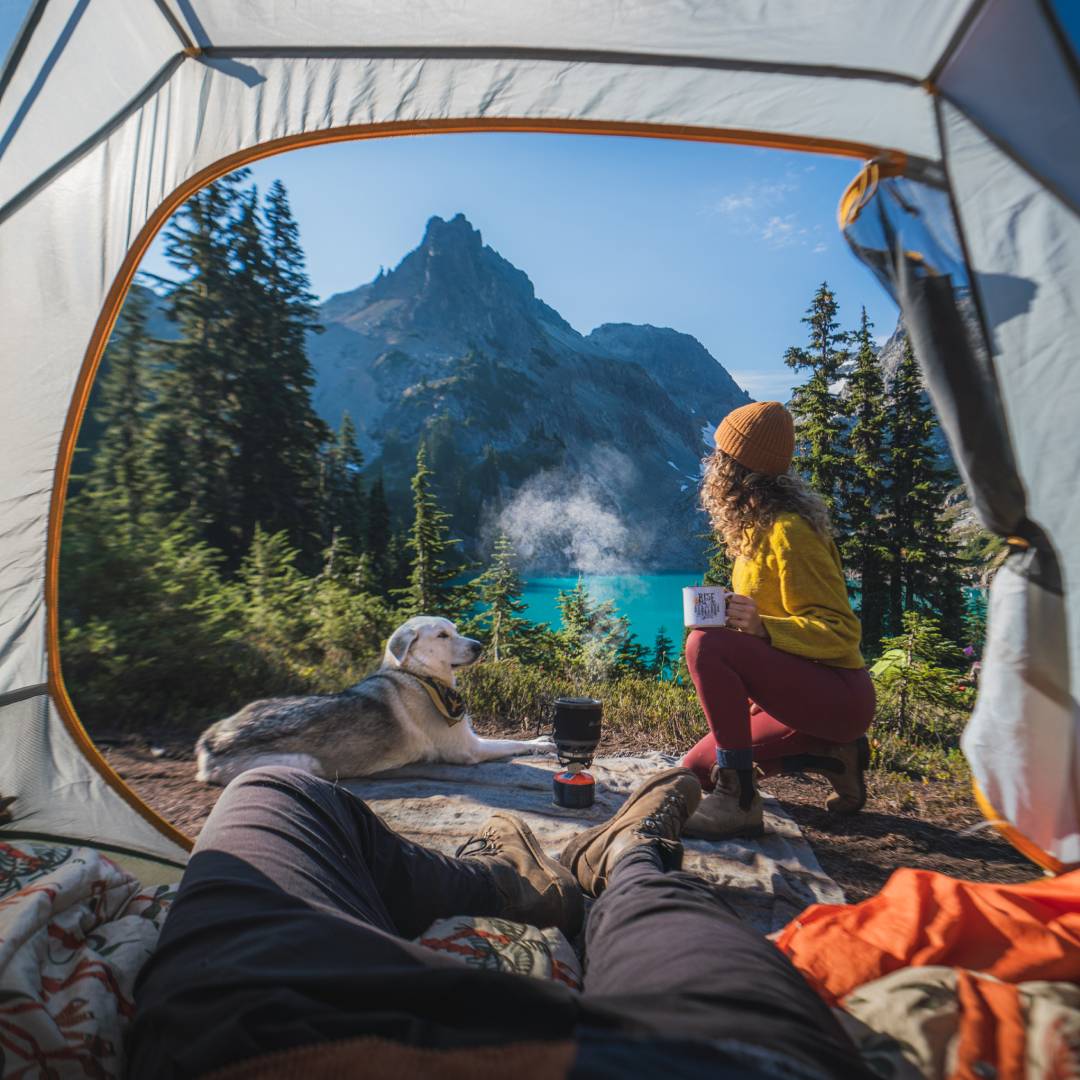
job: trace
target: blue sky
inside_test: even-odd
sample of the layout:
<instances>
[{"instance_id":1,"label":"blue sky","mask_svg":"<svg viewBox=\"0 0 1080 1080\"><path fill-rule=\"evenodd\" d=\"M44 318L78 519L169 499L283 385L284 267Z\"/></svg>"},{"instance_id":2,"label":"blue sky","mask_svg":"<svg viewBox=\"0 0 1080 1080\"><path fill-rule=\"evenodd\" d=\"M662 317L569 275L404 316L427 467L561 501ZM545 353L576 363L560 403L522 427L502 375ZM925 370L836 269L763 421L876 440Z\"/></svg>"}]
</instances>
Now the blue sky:
<instances>
[{"instance_id":1,"label":"blue sky","mask_svg":"<svg viewBox=\"0 0 1080 1080\"><path fill-rule=\"evenodd\" d=\"M859 165L851 160L668 140L486 133L360 141L293 152L258 164L252 173L261 190L279 176L285 183L299 223L315 291L323 298L366 282L418 244L427 218L464 212L492 247L529 274L539 295L584 334L603 322L648 322L694 334L756 398L785 394L794 381L781 359L786 346L804 340L800 317L823 278L837 289L842 315L854 323L863 302L883 335L891 331L897 316L891 300L846 249L835 223L835 202ZM143 263L145 269L168 275L159 243Z\"/></svg>"},{"instance_id":2,"label":"blue sky","mask_svg":"<svg viewBox=\"0 0 1080 1080\"><path fill-rule=\"evenodd\" d=\"M842 321L853 326L864 303L882 339L896 324L896 306L847 250L835 224L835 203L860 164L853 160L740 147L629 138L488 133L371 140L296 151L257 164L252 177L264 190L275 177L285 181L300 227L314 289L323 298L370 280L382 266L390 267L419 242L427 217L464 212L490 245L531 276L538 294L583 333L606 321L647 322L694 334L757 399L784 395L794 380L781 361L785 347L805 340L800 319L818 284L827 279L837 293ZM0 0L0 56L5 55L26 10L28 0ZM1080 35L1080 2L1055 4L1074 38ZM154 273L171 274L157 244L142 265Z\"/></svg>"}]
</instances>

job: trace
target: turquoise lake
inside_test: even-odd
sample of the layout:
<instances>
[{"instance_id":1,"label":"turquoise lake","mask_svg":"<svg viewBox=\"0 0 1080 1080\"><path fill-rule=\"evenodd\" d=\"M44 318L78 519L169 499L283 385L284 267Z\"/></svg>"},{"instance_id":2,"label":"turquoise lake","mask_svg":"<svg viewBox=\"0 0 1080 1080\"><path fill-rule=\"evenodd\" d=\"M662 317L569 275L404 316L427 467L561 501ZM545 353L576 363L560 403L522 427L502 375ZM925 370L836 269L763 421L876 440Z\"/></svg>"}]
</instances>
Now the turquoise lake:
<instances>
[{"instance_id":1,"label":"turquoise lake","mask_svg":"<svg viewBox=\"0 0 1080 1080\"><path fill-rule=\"evenodd\" d=\"M644 646L651 648L659 628L664 627L667 634L679 648L683 636L681 588L690 585L700 585L703 571L687 570L641 575L609 576L581 576L594 600L613 600L618 613L628 617L631 629ZM527 615L533 622L548 622L555 630L561 625L555 598L558 592L573 589L578 581L577 576L525 578L522 599L527 605ZM966 588L965 594L969 610L986 609L986 590L978 588Z\"/></svg>"},{"instance_id":2,"label":"turquoise lake","mask_svg":"<svg viewBox=\"0 0 1080 1080\"><path fill-rule=\"evenodd\" d=\"M631 629L642 643L651 648L659 628L663 627L670 638L678 645L682 637L682 587L701 583L702 570L694 571L667 571L655 574L616 576L583 576L582 580L595 600L613 600L618 613L629 618ZM522 598L527 605L527 615L533 622L547 622L557 629L560 623L556 600L558 592L573 589L579 580L575 577L527 577Z\"/></svg>"}]
</instances>

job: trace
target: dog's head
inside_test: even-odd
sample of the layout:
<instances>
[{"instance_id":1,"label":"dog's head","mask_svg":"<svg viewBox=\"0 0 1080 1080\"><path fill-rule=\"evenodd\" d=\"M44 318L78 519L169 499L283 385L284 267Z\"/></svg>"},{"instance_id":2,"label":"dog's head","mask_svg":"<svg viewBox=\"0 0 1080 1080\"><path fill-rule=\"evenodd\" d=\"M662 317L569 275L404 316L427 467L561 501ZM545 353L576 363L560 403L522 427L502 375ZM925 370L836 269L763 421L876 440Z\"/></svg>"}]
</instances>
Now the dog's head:
<instances>
[{"instance_id":1,"label":"dog's head","mask_svg":"<svg viewBox=\"0 0 1080 1080\"><path fill-rule=\"evenodd\" d=\"M410 619L396 630L388 641L384 655L384 666L393 667L426 675L452 687L456 684L456 671L474 664L480 657L484 646L479 642L460 635L452 622L443 618L428 616L417 616Z\"/></svg>"}]
</instances>

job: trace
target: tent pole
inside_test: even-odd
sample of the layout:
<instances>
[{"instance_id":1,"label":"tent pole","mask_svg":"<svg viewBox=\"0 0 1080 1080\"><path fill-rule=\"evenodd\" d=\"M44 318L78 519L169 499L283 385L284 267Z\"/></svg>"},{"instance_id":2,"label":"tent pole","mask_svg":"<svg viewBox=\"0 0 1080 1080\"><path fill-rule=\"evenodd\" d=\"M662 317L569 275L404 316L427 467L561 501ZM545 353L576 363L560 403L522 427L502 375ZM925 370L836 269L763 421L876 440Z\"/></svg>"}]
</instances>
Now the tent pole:
<instances>
[{"instance_id":1,"label":"tent pole","mask_svg":"<svg viewBox=\"0 0 1080 1080\"><path fill-rule=\"evenodd\" d=\"M166 0L154 0L156 5L181 43L182 47L185 51L197 49L194 43L183 26L168 6Z\"/></svg>"}]
</instances>

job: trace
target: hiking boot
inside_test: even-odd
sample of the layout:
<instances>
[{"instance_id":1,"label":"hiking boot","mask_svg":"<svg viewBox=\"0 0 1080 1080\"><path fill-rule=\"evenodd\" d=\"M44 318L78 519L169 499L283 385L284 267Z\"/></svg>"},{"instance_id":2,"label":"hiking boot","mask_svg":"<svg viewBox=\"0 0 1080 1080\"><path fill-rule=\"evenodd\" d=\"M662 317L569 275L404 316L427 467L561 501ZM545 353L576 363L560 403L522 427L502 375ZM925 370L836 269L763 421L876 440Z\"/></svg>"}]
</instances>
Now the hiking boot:
<instances>
[{"instance_id":1,"label":"hiking boot","mask_svg":"<svg viewBox=\"0 0 1080 1080\"><path fill-rule=\"evenodd\" d=\"M682 846L679 840L684 823L696 808L701 798L700 783L689 769L675 768L658 773L641 784L609 821L584 831L574 838L560 856L560 862L572 872L584 891L591 896L598 896L606 886L616 862L627 853L644 845L653 845L666 869L676 869L681 866Z\"/></svg>"},{"instance_id":2,"label":"hiking boot","mask_svg":"<svg viewBox=\"0 0 1080 1080\"><path fill-rule=\"evenodd\" d=\"M715 789L703 799L696 812L685 824L684 834L690 837L714 840L741 837L756 837L764 834L762 799L754 786L752 769L744 771L714 766L712 775L715 781Z\"/></svg>"},{"instance_id":3,"label":"hiking boot","mask_svg":"<svg viewBox=\"0 0 1080 1080\"><path fill-rule=\"evenodd\" d=\"M855 741L843 744L832 744L822 743L819 753L808 753L785 757L783 761L783 774L799 773L819 775L828 780L834 791L826 800L826 810L839 815L852 815L864 807L867 795L864 773L870 762L870 750L867 736L863 736Z\"/></svg>"},{"instance_id":4,"label":"hiking boot","mask_svg":"<svg viewBox=\"0 0 1080 1080\"><path fill-rule=\"evenodd\" d=\"M482 860L492 876L499 902L497 917L538 927L558 927L571 939L580 931L584 916L584 904L581 890L573 876L557 862L544 854L536 838L524 821L509 813L495 812L478 834L465 841L456 851L457 858Z\"/></svg>"}]
</instances>

